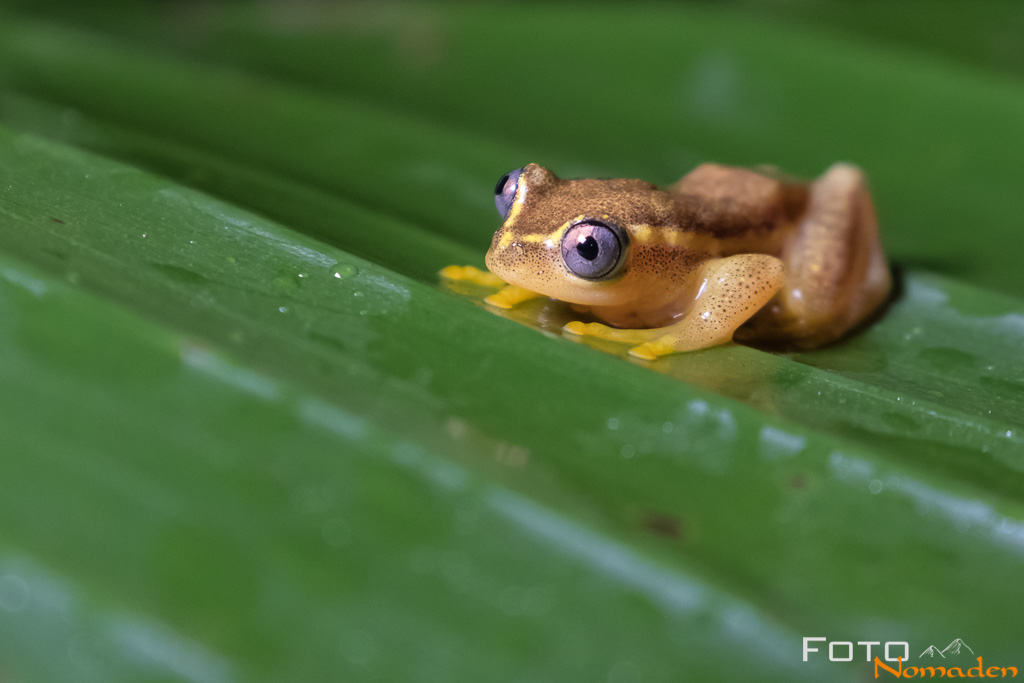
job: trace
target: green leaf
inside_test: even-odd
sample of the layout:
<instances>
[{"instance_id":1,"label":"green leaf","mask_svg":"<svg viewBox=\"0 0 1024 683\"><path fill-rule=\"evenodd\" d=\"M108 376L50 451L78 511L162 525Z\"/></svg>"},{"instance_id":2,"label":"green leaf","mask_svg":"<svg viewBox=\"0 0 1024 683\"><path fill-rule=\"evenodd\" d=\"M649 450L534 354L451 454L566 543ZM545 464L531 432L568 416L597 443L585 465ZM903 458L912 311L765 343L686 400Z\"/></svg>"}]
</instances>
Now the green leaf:
<instances>
[{"instance_id":1,"label":"green leaf","mask_svg":"<svg viewBox=\"0 0 1024 683\"><path fill-rule=\"evenodd\" d=\"M860 680L870 665L801 661L802 636L928 644L963 636L989 664L1017 665L1021 616L1009 614L1024 552L1024 314L1015 251L1020 196L1012 190L1019 142L1000 136L1023 100L1016 85L813 31L703 7L650 11L431 7L409 12L290 9L289 24L260 5L234 4L183 23L174 6L124 11L117 4L80 10L79 29L9 16L0 35L0 354L0 448L8 464L0 483L0 671L14 680L751 680ZM557 338L566 310L541 301L501 318L482 307L478 290L445 290L434 273L452 261L480 263L494 220L489 188L504 169L537 159L568 175L627 173L665 182L705 157L747 163L769 160L810 175L841 155L864 163L875 179L886 239L902 270L900 297L878 323L841 346L800 354L774 354L734 345L642 365L624 360L622 348Z\"/></svg>"}]
</instances>

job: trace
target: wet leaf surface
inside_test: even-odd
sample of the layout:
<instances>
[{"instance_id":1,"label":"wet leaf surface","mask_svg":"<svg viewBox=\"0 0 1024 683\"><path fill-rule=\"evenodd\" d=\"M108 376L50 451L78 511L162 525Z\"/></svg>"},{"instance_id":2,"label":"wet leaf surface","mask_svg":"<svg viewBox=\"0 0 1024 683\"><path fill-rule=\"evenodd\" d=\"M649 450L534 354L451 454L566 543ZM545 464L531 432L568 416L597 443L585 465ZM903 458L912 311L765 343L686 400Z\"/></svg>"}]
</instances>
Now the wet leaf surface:
<instances>
[{"instance_id":1,"label":"wet leaf surface","mask_svg":"<svg viewBox=\"0 0 1024 683\"><path fill-rule=\"evenodd\" d=\"M1019 269L1020 141L1002 134L1019 118L1024 92L1015 81L928 58L910 38L899 51L815 21L701 7L595 10L425 7L406 11L240 3L222 6L12 5L0 29L0 442L0 673L13 681L500 680L751 680L862 680L868 666L801 662L801 636L928 643L963 636L990 663L1015 664L1023 621L1011 612L1024 555L1024 307ZM733 345L646 364L626 360L623 347L561 338L566 309L539 301L502 316L484 308L481 288L442 286L435 273L447 263L480 263L496 221L490 197L494 177L529 160L568 175L633 175L668 183L700 160L775 164L811 176L840 156L865 165L874 181L886 242L900 270L901 295L879 322L847 342L814 352L775 353ZM570 33L606 49L576 51Z\"/></svg>"}]
</instances>

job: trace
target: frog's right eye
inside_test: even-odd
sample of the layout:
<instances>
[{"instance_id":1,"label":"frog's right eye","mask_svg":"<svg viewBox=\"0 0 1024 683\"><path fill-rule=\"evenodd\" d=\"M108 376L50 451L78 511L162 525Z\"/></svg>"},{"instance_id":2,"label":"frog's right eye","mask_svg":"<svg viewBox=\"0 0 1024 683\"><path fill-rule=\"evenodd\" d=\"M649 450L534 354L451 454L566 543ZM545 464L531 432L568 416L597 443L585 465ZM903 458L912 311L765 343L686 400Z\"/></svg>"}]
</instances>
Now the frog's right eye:
<instances>
[{"instance_id":1,"label":"frog's right eye","mask_svg":"<svg viewBox=\"0 0 1024 683\"><path fill-rule=\"evenodd\" d=\"M510 212L517 193L519 179L523 169L519 168L509 172L502 176L498 181L495 187L494 194L494 199L497 210L503 219L507 218Z\"/></svg>"},{"instance_id":2,"label":"frog's right eye","mask_svg":"<svg viewBox=\"0 0 1024 683\"><path fill-rule=\"evenodd\" d=\"M614 223L585 219L571 226L563 235L561 249L563 260L568 269L575 275L585 280L598 280L605 279L615 274L623 263L627 240L625 232Z\"/></svg>"}]
</instances>

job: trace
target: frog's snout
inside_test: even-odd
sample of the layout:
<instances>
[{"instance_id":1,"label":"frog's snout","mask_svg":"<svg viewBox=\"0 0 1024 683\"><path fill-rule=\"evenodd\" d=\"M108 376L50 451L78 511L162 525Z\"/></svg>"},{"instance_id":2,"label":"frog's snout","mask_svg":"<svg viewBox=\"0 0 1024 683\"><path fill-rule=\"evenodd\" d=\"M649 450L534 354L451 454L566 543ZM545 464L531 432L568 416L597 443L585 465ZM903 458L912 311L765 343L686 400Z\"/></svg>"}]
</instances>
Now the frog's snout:
<instances>
[{"instance_id":1,"label":"frog's snout","mask_svg":"<svg viewBox=\"0 0 1024 683\"><path fill-rule=\"evenodd\" d=\"M512 282L521 279L521 273L525 261L526 251L523 243L513 237L504 230L498 230L495 234L490 247L485 257L485 264L490 271L508 282Z\"/></svg>"}]
</instances>

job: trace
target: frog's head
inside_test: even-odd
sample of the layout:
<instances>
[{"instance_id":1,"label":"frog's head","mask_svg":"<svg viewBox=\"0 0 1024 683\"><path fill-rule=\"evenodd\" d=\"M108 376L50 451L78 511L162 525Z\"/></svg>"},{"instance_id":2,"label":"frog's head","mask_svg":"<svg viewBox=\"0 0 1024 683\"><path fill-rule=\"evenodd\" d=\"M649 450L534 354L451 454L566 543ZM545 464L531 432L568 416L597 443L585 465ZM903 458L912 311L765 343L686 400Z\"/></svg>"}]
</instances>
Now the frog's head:
<instances>
[{"instance_id":1,"label":"frog's head","mask_svg":"<svg viewBox=\"0 0 1024 683\"><path fill-rule=\"evenodd\" d=\"M671 197L651 184L638 180L562 180L541 166L531 164L503 175L495 188L495 204L505 223L496 231L486 258L487 267L504 281L561 300L589 306L623 305L636 296L640 285L660 266L653 250L646 248L654 228L673 222L675 205Z\"/></svg>"}]
</instances>

